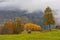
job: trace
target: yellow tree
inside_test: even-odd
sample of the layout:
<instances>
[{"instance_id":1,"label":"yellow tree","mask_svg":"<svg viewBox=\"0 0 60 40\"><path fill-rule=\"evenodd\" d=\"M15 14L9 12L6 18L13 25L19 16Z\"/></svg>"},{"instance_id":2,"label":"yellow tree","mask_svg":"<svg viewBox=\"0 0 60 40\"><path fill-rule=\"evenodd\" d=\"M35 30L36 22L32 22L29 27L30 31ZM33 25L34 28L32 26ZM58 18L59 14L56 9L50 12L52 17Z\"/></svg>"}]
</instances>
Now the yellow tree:
<instances>
[{"instance_id":1,"label":"yellow tree","mask_svg":"<svg viewBox=\"0 0 60 40\"><path fill-rule=\"evenodd\" d=\"M24 26L25 29L37 30L41 30L41 26L40 26L36 24L30 23L26 23Z\"/></svg>"},{"instance_id":2,"label":"yellow tree","mask_svg":"<svg viewBox=\"0 0 60 40\"><path fill-rule=\"evenodd\" d=\"M2 29L2 34L12 34L13 33L13 29L14 23L13 21L7 21L4 23L4 27Z\"/></svg>"}]
</instances>

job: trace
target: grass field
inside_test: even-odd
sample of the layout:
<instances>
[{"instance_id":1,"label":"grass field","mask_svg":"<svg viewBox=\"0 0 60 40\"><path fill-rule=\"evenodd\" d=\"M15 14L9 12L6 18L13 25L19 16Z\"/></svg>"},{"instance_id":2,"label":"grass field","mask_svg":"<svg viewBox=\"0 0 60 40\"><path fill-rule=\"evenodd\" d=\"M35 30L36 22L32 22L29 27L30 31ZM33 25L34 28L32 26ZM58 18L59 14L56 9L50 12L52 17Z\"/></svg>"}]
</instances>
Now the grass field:
<instances>
[{"instance_id":1,"label":"grass field","mask_svg":"<svg viewBox=\"0 0 60 40\"><path fill-rule=\"evenodd\" d=\"M56 31L46 32L48 31L44 32L35 32L37 31L30 33L32 34L29 34L25 32L24 32L21 34L14 35L16 34L12 35L0 35L0 40L60 40L60 30L54 30Z\"/></svg>"}]
</instances>

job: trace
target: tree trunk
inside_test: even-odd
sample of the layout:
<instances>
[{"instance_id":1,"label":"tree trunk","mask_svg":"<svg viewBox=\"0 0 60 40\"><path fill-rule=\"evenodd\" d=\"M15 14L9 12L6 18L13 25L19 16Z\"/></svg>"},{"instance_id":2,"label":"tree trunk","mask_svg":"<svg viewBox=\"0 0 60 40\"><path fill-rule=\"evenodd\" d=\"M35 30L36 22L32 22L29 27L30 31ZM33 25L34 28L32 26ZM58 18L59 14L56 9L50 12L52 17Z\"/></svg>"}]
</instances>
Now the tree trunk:
<instances>
[{"instance_id":1,"label":"tree trunk","mask_svg":"<svg viewBox=\"0 0 60 40\"><path fill-rule=\"evenodd\" d=\"M51 31L51 27L49 23L49 31Z\"/></svg>"}]
</instances>

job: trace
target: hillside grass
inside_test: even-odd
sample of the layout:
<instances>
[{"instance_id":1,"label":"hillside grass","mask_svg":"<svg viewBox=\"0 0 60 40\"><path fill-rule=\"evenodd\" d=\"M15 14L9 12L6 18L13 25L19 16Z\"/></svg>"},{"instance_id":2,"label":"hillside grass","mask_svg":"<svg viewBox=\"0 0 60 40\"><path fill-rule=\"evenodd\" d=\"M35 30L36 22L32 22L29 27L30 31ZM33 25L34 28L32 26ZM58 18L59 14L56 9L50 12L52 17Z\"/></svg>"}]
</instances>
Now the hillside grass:
<instances>
[{"instance_id":1,"label":"hillside grass","mask_svg":"<svg viewBox=\"0 0 60 40\"><path fill-rule=\"evenodd\" d=\"M28 32L23 32L22 34L18 34L10 35L0 35L0 40L60 40L60 30L56 30L49 32L50 31L38 32L39 31L34 31L30 34L26 33Z\"/></svg>"}]
</instances>

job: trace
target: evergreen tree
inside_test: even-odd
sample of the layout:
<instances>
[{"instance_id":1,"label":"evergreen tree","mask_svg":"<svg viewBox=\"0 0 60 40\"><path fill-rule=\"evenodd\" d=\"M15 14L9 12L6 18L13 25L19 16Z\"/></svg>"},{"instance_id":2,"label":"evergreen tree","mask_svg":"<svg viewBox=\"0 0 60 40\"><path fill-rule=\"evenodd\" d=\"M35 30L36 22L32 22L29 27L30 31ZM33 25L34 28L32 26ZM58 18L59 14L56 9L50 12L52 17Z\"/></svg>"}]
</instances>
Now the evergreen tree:
<instances>
[{"instance_id":1,"label":"evergreen tree","mask_svg":"<svg viewBox=\"0 0 60 40\"><path fill-rule=\"evenodd\" d=\"M54 21L53 13L50 7L47 7L44 12L43 20L43 24L48 25L49 25L49 30L51 30L50 26L51 27L50 25L56 24L55 23L55 19Z\"/></svg>"}]
</instances>

